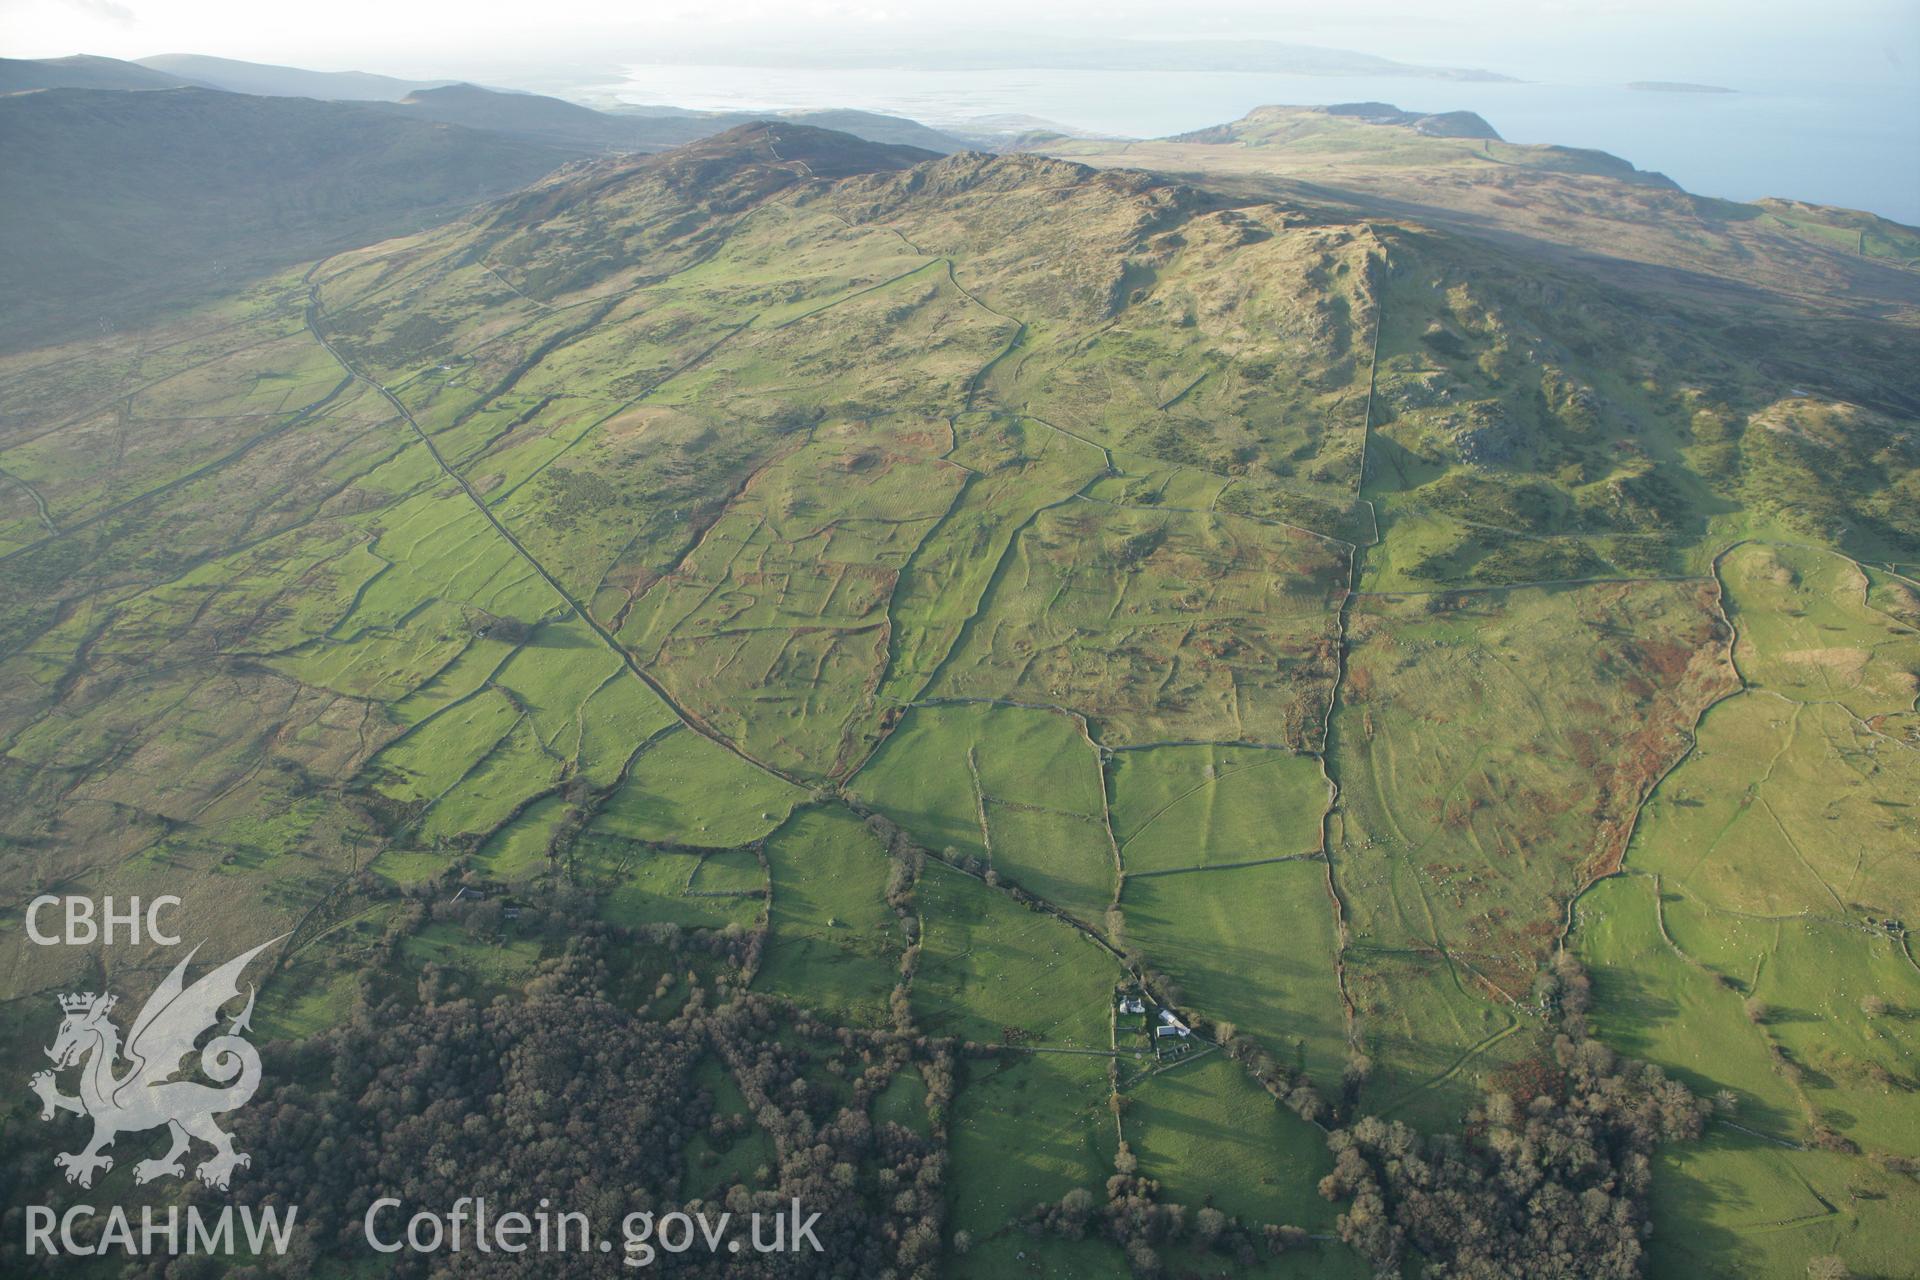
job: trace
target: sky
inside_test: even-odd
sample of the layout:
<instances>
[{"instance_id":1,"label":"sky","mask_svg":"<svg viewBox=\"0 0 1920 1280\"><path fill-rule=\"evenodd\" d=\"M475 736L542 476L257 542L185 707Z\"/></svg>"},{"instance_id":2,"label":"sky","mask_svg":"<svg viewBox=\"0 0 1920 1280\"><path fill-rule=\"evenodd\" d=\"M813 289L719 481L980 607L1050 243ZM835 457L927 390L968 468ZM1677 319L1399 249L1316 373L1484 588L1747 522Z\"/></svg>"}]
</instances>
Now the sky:
<instances>
[{"instance_id":1,"label":"sky","mask_svg":"<svg viewBox=\"0 0 1920 1280\"><path fill-rule=\"evenodd\" d=\"M545 0L533 5L440 0L0 0L0 53L37 58L83 52L126 58L172 52L192 52L329 69L360 69L418 78L495 74L557 62L572 64L670 57L676 48L775 38L815 47L841 42L916 41L959 29L1012 43L1024 38L1070 39L1078 32L1143 38L1266 38L1350 49L1414 62L1482 67L1527 79L1592 76L1720 82L1761 77L1852 78L1911 84L1920 73L1920 4L1913 0L1834 0L1821 4L1759 0L1455 0L1432 6L1413 0L1190 0L939 0L890 0L874 3L646 0Z\"/></svg>"}]
</instances>

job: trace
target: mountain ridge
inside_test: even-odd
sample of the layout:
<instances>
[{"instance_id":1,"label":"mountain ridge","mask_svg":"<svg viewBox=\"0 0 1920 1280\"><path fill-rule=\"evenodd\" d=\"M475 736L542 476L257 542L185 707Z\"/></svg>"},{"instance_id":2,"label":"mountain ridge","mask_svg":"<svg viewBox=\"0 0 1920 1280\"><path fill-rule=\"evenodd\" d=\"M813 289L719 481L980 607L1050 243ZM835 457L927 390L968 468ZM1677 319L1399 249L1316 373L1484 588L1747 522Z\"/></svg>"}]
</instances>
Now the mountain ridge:
<instances>
[{"instance_id":1,"label":"mountain ridge","mask_svg":"<svg viewBox=\"0 0 1920 1280\"><path fill-rule=\"evenodd\" d=\"M360 71L326 72L285 65L261 63L196 54L174 53L149 56L136 60L139 65L214 88L257 96L290 96L342 101L397 101L409 93L455 82L442 80L410 80Z\"/></svg>"},{"instance_id":2,"label":"mountain ridge","mask_svg":"<svg viewBox=\"0 0 1920 1280\"><path fill-rule=\"evenodd\" d=\"M0 95L53 88L75 88L139 90L185 87L197 83L189 78L175 75L134 62L91 55L79 54L60 58L38 59L0 58Z\"/></svg>"}]
</instances>

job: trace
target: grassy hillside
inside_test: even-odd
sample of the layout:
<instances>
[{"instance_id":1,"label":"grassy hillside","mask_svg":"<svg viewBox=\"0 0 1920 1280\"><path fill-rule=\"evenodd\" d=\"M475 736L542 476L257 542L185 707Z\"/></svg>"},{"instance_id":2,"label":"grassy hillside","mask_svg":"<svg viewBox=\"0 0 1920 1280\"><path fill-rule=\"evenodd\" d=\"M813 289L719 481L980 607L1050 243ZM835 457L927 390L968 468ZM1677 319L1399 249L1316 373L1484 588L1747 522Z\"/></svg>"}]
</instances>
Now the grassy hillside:
<instances>
[{"instance_id":1,"label":"grassy hillside","mask_svg":"<svg viewBox=\"0 0 1920 1280\"><path fill-rule=\"evenodd\" d=\"M1404 1197L1422 1132L1473 1134L1508 1155L1550 1145L1578 1169L1509 1216L1544 1225L1584 1169L1620 1177L1571 1195L1584 1241L1615 1230L1662 1274L1791 1274L1826 1252L1895 1274L1915 1196L1911 785L1920 739L1920 542L1912 329L1814 300L1727 311L1711 291L1652 295L1408 219L1028 155L943 155L788 123L758 123L665 153L577 162L456 220L308 260L160 322L0 356L0 887L16 901L41 890L180 893L222 938L293 932L261 1013L303 1036L364 1011L553 989L579 942L445 901L462 882L667 958L624 1002L647 1009L744 987L766 1061L839 1036L828 1071L780 1070L810 1126L870 1105L946 1153L933 1238L893 1256L960 1274L1127 1274L1105 1222L1172 1271L1359 1275L1389 1256L1367 1169ZM770 1067L748 1055L700 1070L724 1123L704 1127L682 1184L770 1192L814 1149L768 1100ZM0 934L16 1010L85 979L95 958ZM1336 120L1427 163L1480 171L1473 140ZM1721 1103L1700 1142L1685 1140L1668 1076ZM1548 180L1675 194L1548 158ZM1440 1259L1445 1234L1416 1207L1411 1245ZM1658 1149L1621 1135L1622 1116L1674 1132ZM1608 1045L1660 1068L1616 1070Z\"/></svg>"},{"instance_id":2,"label":"grassy hillside","mask_svg":"<svg viewBox=\"0 0 1920 1280\"><path fill-rule=\"evenodd\" d=\"M572 154L545 144L408 119L368 107L183 88L143 94L60 89L0 99L0 228L14 249L0 268L0 340L15 346L63 329L121 326L164 306L205 297L279 267L442 220L482 199L517 188L561 164Z\"/></svg>"}]
</instances>

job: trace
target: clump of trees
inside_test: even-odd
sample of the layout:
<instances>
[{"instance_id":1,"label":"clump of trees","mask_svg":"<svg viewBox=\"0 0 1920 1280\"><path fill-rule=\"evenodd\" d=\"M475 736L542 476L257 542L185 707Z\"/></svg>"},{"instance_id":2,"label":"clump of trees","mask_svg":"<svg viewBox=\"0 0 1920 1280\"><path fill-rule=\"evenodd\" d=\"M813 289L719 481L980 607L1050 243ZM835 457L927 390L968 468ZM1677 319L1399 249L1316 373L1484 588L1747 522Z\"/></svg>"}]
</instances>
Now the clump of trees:
<instances>
[{"instance_id":1,"label":"clump of trees","mask_svg":"<svg viewBox=\"0 0 1920 1280\"><path fill-rule=\"evenodd\" d=\"M672 967L699 955L686 933L655 937L611 928L584 915L564 922L569 943L520 988L482 1002L468 997L460 974L430 966L368 982L348 1022L299 1044L275 1044L263 1092L234 1119L238 1144L254 1156L248 1182L257 1204L298 1204L301 1228L288 1255L260 1263L273 1275L308 1275L327 1260L364 1258L361 1219L374 1199L392 1195L411 1208L452 1206L461 1196L484 1196L494 1212L530 1211L538 1198L588 1215L596 1232L615 1238L627 1213L782 1214L796 1198L816 1222L819 1254L660 1254L655 1270L692 1277L869 1275L931 1280L945 1225L947 1162L944 1121L956 1085L951 1051L943 1042L842 1026L737 987L726 968L710 979ZM918 1070L927 1083L928 1132L873 1117L874 1103L902 1070ZM703 1182L702 1147L728 1147L754 1129L765 1135L774 1157L752 1173ZM597 1253L552 1253L540 1257L541 1275L605 1275L606 1259ZM458 1258L460 1275L524 1274L525 1258L467 1251ZM400 936L436 916L466 907L422 898L395 919ZM447 1260L402 1253L384 1261L394 1276L441 1274ZM746 1109L723 1110L706 1080L717 1062L738 1089ZM721 938L714 941L735 964L752 938Z\"/></svg>"},{"instance_id":2,"label":"clump of trees","mask_svg":"<svg viewBox=\"0 0 1920 1280\"><path fill-rule=\"evenodd\" d=\"M1143 1279L1166 1274L1160 1252L1170 1245L1189 1245L1233 1259L1240 1267L1249 1268L1257 1263L1263 1251L1275 1255L1310 1242L1308 1234L1299 1227L1276 1224L1250 1226L1210 1205L1192 1211L1184 1205L1162 1201L1160 1183L1140 1174L1136 1157L1123 1141L1115 1158L1115 1173L1107 1180L1104 1203L1086 1188L1072 1188L1059 1201L1039 1204L1025 1216L1025 1230L1034 1235L1050 1234L1077 1241L1096 1234L1121 1248L1134 1275Z\"/></svg>"},{"instance_id":3,"label":"clump of trees","mask_svg":"<svg viewBox=\"0 0 1920 1280\"><path fill-rule=\"evenodd\" d=\"M1533 1277L1632 1279L1642 1273L1650 1228L1647 1204L1654 1148L1661 1142L1697 1139L1714 1108L1652 1065L1624 1059L1584 1034L1588 980L1569 957L1561 959L1542 987L1544 1002L1560 1014L1561 1028L1543 1058L1505 1076L1471 1113L1460 1135L1425 1136L1401 1123L1367 1116L1328 1134L1336 1166L1319 1187L1324 1196L1351 1202L1338 1221L1339 1235L1384 1274L1398 1275L1409 1252L1418 1252L1429 1275L1487 1280L1528 1280Z\"/></svg>"},{"instance_id":4,"label":"clump of trees","mask_svg":"<svg viewBox=\"0 0 1920 1280\"><path fill-rule=\"evenodd\" d=\"M1283 1065L1258 1042L1240 1032L1221 1036L1225 1052L1251 1074L1273 1097L1309 1123L1321 1125L1329 1118L1332 1109L1326 1099L1303 1073Z\"/></svg>"},{"instance_id":5,"label":"clump of trees","mask_svg":"<svg viewBox=\"0 0 1920 1280\"><path fill-rule=\"evenodd\" d=\"M1502 1071L1457 1134L1425 1135L1398 1121L1351 1114L1374 1064L1357 1052L1347 1065L1338 1112L1303 1076L1279 1064L1256 1043L1217 1024L1227 1052L1282 1102L1312 1123L1337 1125L1326 1134L1335 1169L1319 1184L1323 1196L1346 1204L1336 1223L1339 1238L1364 1256L1382 1278L1414 1273L1451 1280L1632 1280L1644 1272L1650 1223L1647 1205L1653 1154L1661 1142L1694 1140L1728 1100L1703 1100L1655 1066L1619 1057L1586 1033L1591 982L1572 957L1561 956L1536 985L1535 997L1559 1028L1539 1053ZM1195 1210L1161 1201L1158 1184L1140 1173L1136 1159L1123 1143L1103 1202L1085 1188L1033 1209L1025 1218L1027 1230L1078 1239L1097 1234L1121 1247L1137 1277L1164 1275L1160 1254L1171 1244L1197 1245L1249 1265L1263 1249L1275 1253L1310 1243L1308 1233L1293 1225L1245 1225L1210 1206Z\"/></svg>"},{"instance_id":6,"label":"clump of trees","mask_svg":"<svg viewBox=\"0 0 1920 1280\"><path fill-rule=\"evenodd\" d=\"M867 828L884 846L890 860L889 877L884 896L901 927L905 945L900 962L899 979L889 997L889 1015L895 1030L903 1035L912 1033L914 1024L910 994L911 983L921 954L920 924L915 895L919 876L924 868L927 852L912 842L901 829L883 817L874 814L867 819Z\"/></svg>"}]
</instances>

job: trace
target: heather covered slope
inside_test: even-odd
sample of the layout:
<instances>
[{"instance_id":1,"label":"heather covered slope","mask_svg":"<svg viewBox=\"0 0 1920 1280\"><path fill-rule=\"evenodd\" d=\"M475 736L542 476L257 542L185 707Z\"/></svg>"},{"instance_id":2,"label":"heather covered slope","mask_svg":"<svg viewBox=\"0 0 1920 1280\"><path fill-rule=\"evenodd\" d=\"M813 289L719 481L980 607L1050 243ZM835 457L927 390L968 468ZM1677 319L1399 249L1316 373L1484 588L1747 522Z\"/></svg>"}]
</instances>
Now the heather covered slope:
<instances>
[{"instance_id":1,"label":"heather covered slope","mask_svg":"<svg viewBox=\"0 0 1920 1280\"><path fill-rule=\"evenodd\" d=\"M1372 1239L1315 1188L1369 1195L1354 1161L1402 1140L1366 1114L1457 1132L1484 1085L1578 1097L1618 1086L1597 1043L1562 1062L1555 1032L1582 1027L1729 1102L1702 1145L1618 1152L1633 1179L1652 1169L1655 1269L1726 1274L1789 1274L1836 1250L1885 1269L1912 1211L1913 962L1903 925L1916 840L1900 798L1920 741L1920 562L1910 332L1881 320L1830 315L1817 340L1855 356L1822 370L1788 321L1647 299L1431 226L1036 156L944 156L773 122L662 153L576 163L452 223L331 254L163 323L0 360L0 865L0 885L193 894L253 933L296 932L261 1014L290 1037L327 1029L379 992L515 991L561 943L451 914L388 929L390 894L469 881L640 932L712 978L823 1010L865 1035L973 1043L960 1075L887 1086L890 1111L946 1144L945 1271L1121 1275L1127 1255L1099 1233L1029 1236L1023 1219L1087 1223L1075 1187L1165 1232L1155 1194L1301 1246L1246 1264L1185 1232L1155 1237L1165 1265L1283 1275L1363 1274ZM774 1187L801 1140L741 1106L688 1183ZM74 982L87 959L29 948L0 934L11 995ZM1673 1010L1698 1007L1716 1051L1695 1052ZM1585 958L1586 979L1545 971L1562 948ZM1355 1127L1337 1163L1315 1122ZM1195 1034L1154 1033L1163 1008Z\"/></svg>"}]
</instances>

